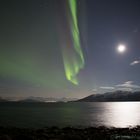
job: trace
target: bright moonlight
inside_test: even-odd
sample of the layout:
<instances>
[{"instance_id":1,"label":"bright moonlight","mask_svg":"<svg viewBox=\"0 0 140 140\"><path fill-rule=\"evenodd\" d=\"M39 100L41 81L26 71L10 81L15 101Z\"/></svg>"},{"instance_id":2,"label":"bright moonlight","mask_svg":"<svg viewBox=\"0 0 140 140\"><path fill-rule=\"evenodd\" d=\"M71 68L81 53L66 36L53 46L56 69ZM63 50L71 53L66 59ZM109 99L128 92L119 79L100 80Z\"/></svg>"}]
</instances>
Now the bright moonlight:
<instances>
[{"instance_id":1,"label":"bright moonlight","mask_svg":"<svg viewBox=\"0 0 140 140\"><path fill-rule=\"evenodd\" d=\"M126 50L126 46L121 44L117 47L117 51L120 53L124 53Z\"/></svg>"}]
</instances>

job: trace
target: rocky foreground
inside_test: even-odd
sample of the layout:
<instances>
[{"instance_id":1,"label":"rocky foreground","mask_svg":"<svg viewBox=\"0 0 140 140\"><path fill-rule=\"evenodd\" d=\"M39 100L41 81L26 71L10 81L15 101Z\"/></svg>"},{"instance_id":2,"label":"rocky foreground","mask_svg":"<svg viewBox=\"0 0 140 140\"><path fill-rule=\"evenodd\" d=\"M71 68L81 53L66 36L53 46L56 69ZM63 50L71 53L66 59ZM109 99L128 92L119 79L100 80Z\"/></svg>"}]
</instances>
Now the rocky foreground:
<instances>
[{"instance_id":1,"label":"rocky foreground","mask_svg":"<svg viewBox=\"0 0 140 140\"><path fill-rule=\"evenodd\" d=\"M77 128L69 127L61 128L55 127L38 129L20 128L10 128L0 127L0 140L140 140L140 126L133 128L110 128L102 127L94 128L96 127L82 128Z\"/></svg>"}]
</instances>

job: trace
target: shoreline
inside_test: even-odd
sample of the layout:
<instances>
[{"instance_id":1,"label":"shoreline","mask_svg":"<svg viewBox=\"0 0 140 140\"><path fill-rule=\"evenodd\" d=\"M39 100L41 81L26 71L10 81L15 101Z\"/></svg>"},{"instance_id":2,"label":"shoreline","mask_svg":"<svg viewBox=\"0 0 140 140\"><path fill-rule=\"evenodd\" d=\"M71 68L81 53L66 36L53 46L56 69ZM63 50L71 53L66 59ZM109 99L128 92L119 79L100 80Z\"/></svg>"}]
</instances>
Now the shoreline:
<instances>
[{"instance_id":1,"label":"shoreline","mask_svg":"<svg viewBox=\"0 0 140 140\"><path fill-rule=\"evenodd\" d=\"M97 127L88 127L82 128L72 127L68 127L60 128L55 126L53 127L48 127L35 129L31 128L25 128L7 127L0 127L0 140L129 140L133 140L131 139L140 140L140 126L123 128L112 128L114 127L108 128L103 126Z\"/></svg>"}]
</instances>

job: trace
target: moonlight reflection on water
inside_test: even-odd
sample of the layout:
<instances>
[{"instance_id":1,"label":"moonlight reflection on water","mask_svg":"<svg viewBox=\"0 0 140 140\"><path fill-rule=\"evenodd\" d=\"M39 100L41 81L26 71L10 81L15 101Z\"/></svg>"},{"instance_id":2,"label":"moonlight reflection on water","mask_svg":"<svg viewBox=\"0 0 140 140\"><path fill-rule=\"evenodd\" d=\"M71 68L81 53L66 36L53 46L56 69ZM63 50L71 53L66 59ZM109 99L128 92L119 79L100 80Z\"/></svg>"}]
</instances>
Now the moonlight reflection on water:
<instances>
[{"instance_id":1,"label":"moonlight reflection on water","mask_svg":"<svg viewBox=\"0 0 140 140\"><path fill-rule=\"evenodd\" d=\"M137 102L115 102L111 104L111 107L109 103L107 106L108 109L104 112L105 119L104 120L106 125L108 125L116 127L121 127L134 126L138 125L140 121L139 115L138 111L139 113L139 103Z\"/></svg>"}]
</instances>

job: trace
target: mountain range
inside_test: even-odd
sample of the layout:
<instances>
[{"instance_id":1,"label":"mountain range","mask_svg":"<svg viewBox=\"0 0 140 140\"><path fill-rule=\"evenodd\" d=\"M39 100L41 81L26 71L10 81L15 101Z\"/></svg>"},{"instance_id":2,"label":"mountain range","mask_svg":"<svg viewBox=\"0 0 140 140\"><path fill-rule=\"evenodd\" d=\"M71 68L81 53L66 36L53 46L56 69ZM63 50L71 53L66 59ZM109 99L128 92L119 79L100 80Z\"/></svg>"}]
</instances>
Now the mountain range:
<instances>
[{"instance_id":1,"label":"mountain range","mask_svg":"<svg viewBox=\"0 0 140 140\"><path fill-rule=\"evenodd\" d=\"M72 102L70 101L75 102L105 102L122 101L140 101L140 91L135 92L125 91L117 91L113 92L109 92L102 94L93 94L88 96L81 99L72 98L68 98L62 97L64 98L54 98L50 97L50 98L39 97L35 97L31 96L23 99L7 98L4 98L0 97L0 102Z\"/></svg>"},{"instance_id":2,"label":"mountain range","mask_svg":"<svg viewBox=\"0 0 140 140\"><path fill-rule=\"evenodd\" d=\"M114 92L109 92L102 94L93 94L84 98L77 100L79 102L107 102L111 101L109 102L114 101L140 101L140 91L135 92L125 91L116 91Z\"/></svg>"},{"instance_id":3,"label":"mountain range","mask_svg":"<svg viewBox=\"0 0 140 140\"><path fill-rule=\"evenodd\" d=\"M19 99L15 97L10 97L4 98L0 97L0 102L65 102L77 100L76 98L64 98L66 97L60 98L52 98L54 97L47 98L43 97L39 97L29 96L31 97L23 98Z\"/></svg>"}]
</instances>

